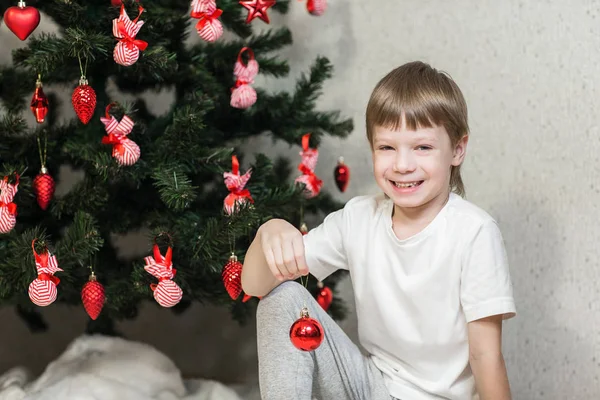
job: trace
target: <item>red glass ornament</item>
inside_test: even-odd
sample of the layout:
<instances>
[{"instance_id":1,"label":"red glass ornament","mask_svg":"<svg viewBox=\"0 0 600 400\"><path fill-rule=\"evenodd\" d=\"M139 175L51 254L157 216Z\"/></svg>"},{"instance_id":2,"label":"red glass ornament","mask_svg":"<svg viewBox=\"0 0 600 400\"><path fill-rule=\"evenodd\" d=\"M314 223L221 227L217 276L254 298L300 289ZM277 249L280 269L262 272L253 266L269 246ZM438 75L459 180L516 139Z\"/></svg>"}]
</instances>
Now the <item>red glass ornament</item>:
<instances>
[{"instance_id":1,"label":"red glass ornament","mask_svg":"<svg viewBox=\"0 0 600 400\"><path fill-rule=\"evenodd\" d=\"M36 8L26 5L24 1L19 1L17 6L8 7L4 14L4 21L6 25L20 40L24 41L37 27L40 21L40 13Z\"/></svg>"},{"instance_id":2,"label":"red glass ornament","mask_svg":"<svg viewBox=\"0 0 600 400\"><path fill-rule=\"evenodd\" d=\"M72 94L72 104L78 117L83 124L87 124L91 119L94 113L96 104L96 94L93 88L89 86L86 77L82 76L79 82L79 86L75 88Z\"/></svg>"},{"instance_id":3,"label":"red glass ornament","mask_svg":"<svg viewBox=\"0 0 600 400\"><path fill-rule=\"evenodd\" d=\"M248 24L255 18L261 19L268 24L270 22L269 17L267 13L268 8L272 7L277 2L274 0L243 0L238 3L248 10L248 14L246 20L246 24Z\"/></svg>"},{"instance_id":4,"label":"red glass ornament","mask_svg":"<svg viewBox=\"0 0 600 400\"><path fill-rule=\"evenodd\" d=\"M300 318L291 326L289 336L293 345L300 350L305 351L312 351L319 347L324 338L324 332L320 323L309 316L308 310L306 307L301 310Z\"/></svg>"},{"instance_id":5,"label":"red glass ornament","mask_svg":"<svg viewBox=\"0 0 600 400\"><path fill-rule=\"evenodd\" d=\"M326 311L328 310L333 300L333 294L332 290L328 287L324 286L322 282L319 282L317 286L318 286L320 290L316 300L317 300L318 304Z\"/></svg>"},{"instance_id":6,"label":"red glass ornament","mask_svg":"<svg viewBox=\"0 0 600 400\"><path fill-rule=\"evenodd\" d=\"M325 10L326 10L327 4L326 0L308 0L307 3L307 9L310 14L315 16L319 16L323 14L324 14Z\"/></svg>"},{"instance_id":7,"label":"red glass ornament","mask_svg":"<svg viewBox=\"0 0 600 400\"><path fill-rule=\"evenodd\" d=\"M334 172L334 177L338 188L342 193L346 190L349 183L350 176L350 172L348 166L344 164L344 160L343 157L339 157L337 165Z\"/></svg>"},{"instance_id":8,"label":"red glass ornament","mask_svg":"<svg viewBox=\"0 0 600 400\"><path fill-rule=\"evenodd\" d=\"M30 107L38 123L43 123L48 112L48 100L42 88L42 81L38 78L36 82L36 88L31 101Z\"/></svg>"},{"instance_id":9,"label":"red glass ornament","mask_svg":"<svg viewBox=\"0 0 600 400\"><path fill-rule=\"evenodd\" d=\"M45 166L42 166L39 174L35 178L33 182L33 188L36 195L37 202L42 210L46 210L52 198L55 191L55 182Z\"/></svg>"},{"instance_id":10,"label":"red glass ornament","mask_svg":"<svg viewBox=\"0 0 600 400\"><path fill-rule=\"evenodd\" d=\"M242 292L241 279L242 265L234 254L232 254L229 259L229 261L224 267L222 273L222 278L225 288L232 299L236 300Z\"/></svg>"},{"instance_id":11,"label":"red glass ornament","mask_svg":"<svg viewBox=\"0 0 600 400\"><path fill-rule=\"evenodd\" d=\"M123 0L111 0L111 5L114 7L119 7L123 4L122 1Z\"/></svg>"},{"instance_id":12,"label":"red glass ornament","mask_svg":"<svg viewBox=\"0 0 600 400\"><path fill-rule=\"evenodd\" d=\"M105 302L105 290L103 285L97 281L95 274L92 272L87 283L83 287L81 293L82 302L87 313L91 319L96 320L100 313Z\"/></svg>"}]
</instances>

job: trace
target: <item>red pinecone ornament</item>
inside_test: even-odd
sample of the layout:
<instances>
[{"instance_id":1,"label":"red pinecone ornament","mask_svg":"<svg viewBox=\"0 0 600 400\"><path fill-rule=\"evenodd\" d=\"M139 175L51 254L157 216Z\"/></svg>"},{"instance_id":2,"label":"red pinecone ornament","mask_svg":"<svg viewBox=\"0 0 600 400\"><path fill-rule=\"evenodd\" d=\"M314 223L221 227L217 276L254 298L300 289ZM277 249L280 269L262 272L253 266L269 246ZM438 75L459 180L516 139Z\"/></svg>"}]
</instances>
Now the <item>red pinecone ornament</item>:
<instances>
[{"instance_id":1,"label":"red pinecone ornament","mask_svg":"<svg viewBox=\"0 0 600 400\"><path fill-rule=\"evenodd\" d=\"M241 279L242 265L234 254L232 254L229 259L229 261L224 267L222 274L222 278L225 288L232 299L236 300L242 292Z\"/></svg>"},{"instance_id":2,"label":"red pinecone ornament","mask_svg":"<svg viewBox=\"0 0 600 400\"><path fill-rule=\"evenodd\" d=\"M346 190L349 182L350 176L350 172L348 166L344 162L343 157L340 157L337 165L334 172L334 177L338 188L342 193Z\"/></svg>"},{"instance_id":3,"label":"red pinecone ornament","mask_svg":"<svg viewBox=\"0 0 600 400\"><path fill-rule=\"evenodd\" d=\"M78 117L83 124L87 124L91 119L94 113L96 105L96 94L93 88L89 86L86 77L82 76L79 82L79 86L75 88L72 94L72 104Z\"/></svg>"},{"instance_id":4,"label":"red pinecone ornament","mask_svg":"<svg viewBox=\"0 0 600 400\"><path fill-rule=\"evenodd\" d=\"M97 281L95 274L92 272L87 283L83 287L81 292L82 302L87 313L91 319L96 320L102 310L105 300L105 290L103 285Z\"/></svg>"},{"instance_id":5,"label":"red pinecone ornament","mask_svg":"<svg viewBox=\"0 0 600 400\"><path fill-rule=\"evenodd\" d=\"M51 175L49 174L47 169L43 166L39 174L35 178L33 182L33 188L36 195L37 202L42 210L46 210L52 198L55 191L55 182Z\"/></svg>"},{"instance_id":6,"label":"red pinecone ornament","mask_svg":"<svg viewBox=\"0 0 600 400\"><path fill-rule=\"evenodd\" d=\"M299 319L295 321L293 325L291 326L289 336L293 345L300 350L305 351L312 351L319 347L324 338L324 332L320 323L316 320L310 317L307 308L303 308Z\"/></svg>"}]
</instances>

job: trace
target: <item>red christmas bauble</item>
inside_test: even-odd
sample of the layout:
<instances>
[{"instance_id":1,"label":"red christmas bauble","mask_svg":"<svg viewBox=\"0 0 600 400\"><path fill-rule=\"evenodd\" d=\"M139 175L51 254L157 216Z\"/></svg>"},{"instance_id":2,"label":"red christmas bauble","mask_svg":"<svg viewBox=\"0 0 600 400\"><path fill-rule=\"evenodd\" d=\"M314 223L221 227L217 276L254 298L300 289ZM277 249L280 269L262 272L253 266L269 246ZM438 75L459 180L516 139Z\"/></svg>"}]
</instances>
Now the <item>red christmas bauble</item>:
<instances>
[{"instance_id":1,"label":"red christmas bauble","mask_svg":"<svg viewBox=\"0 0 600 400\"><path fill-rule=\"evenodd\" d=\"M39 205L42 210L46 210L53 196L55 189L55 182L51 175L50 175L45 167L42 167L41 171L35 178L33 182L33 188L36 195L38 205Z\"/></svg>"},{"instance_id":2,"label":"red christmas bauble","mask_svg":"<svg viewBox=\"0 0 600 400\"><path fill-rule=\"evenodd\" d=\"M235 300L238 298L242 291L241 279L242 265L238 260L236 256L232 254L230 257L229 261L224 267L222 273L222 279L226 290L232 299Z\"/></svg>"},{"instance_id":3,"label":"red christmas bauble","mask_svg":"<svg viewBox=\"0 0 600 400\"><path fill-rule=\"evenodd\" d=\"M38 123L43 123L48 112L48 100L42 88L42 84L39 78L36 82L36 88L31 101L30 107Z\"/></svg>"},{"instance_id":4,"label":"red christmas bauble","mask_svg":"<svg viewBox=\"0 0 600 400\"><path fill-rule=\"evenodd\" d=\"M37 27L40 21L40 12L35 8L30 6L26 6L25 2L19 1L18 6L9 7L4 14L4 21L6 25L20 40L24 41Z\"/></svg>"},{"instance_id":5,"label":"red christmas bauble","mask_svg":"<svg viewBox=\"0 0 600 400\"><path fill-rule=\"evenodd\" d=\"M331 289L329 287L325 286L324 287L322 283L319 283L319 286L320 290L316 300L317 300L318 304L326 311L328 310L333 300L333 293Z\"/></svg>"},{"instance_id":6,"label":"red christmas bauble","mask_svg":"<svg viewBox=\"0 0 600 400\"><path fill-rule=\"evenodd\" d=\"M123 4L122 1L123 0L111 0L111 5L114 7L119 7Z\"/></svg>"},{"instance_id":7,"label":"red christmas bauble","mask_svg":"<svg viewBox=\"0 0 600 400\"><path fill-rule=\"evenodd\" d=\"M334 177L338 188L342 193L346 190L349 182L350 176L350 172L348 166L344 164L343 157L340 157L337 165L334 172Z\"/></svg>"},{"instance_id":8,"label":"red christmas bauble","mask_svg":"<svg viewBox=\"0 0 600 400\"><path fill-rule=\"evenodd\" d=\"M326 0L308 0L307 3L307 9L310 14L315 16L319 16L323 14L324 14L325 10L326 10L327 4Z\"/></svg>"},{"instance_id":9,"label":"red christmas bauble","mask_svg":"<svg viewBox=\"0 0 600 400\"><path fill-rule=\"evenodd\" d=\"M79 86L75 88L72 94L72 104L78 117L83 124L87 124L91 119L94 113L96 105L96 94L93 88L88 85L88 81L83 76L79 82Z\"/></svg>"},{"instance_id":10,"label":"red christmas bauble","mask_svg":"<svg viewBox=\"0 0 600 400\"><path fill-rule=\"evenodd\" d=\"M103 285L97 281L96 277L93 272L87 283L83 287L81 293L82 302L87 313L91 319L96 320L100 313L105 302L105 290Z\"/></svg>"},{"instance_id":11,"label":"red christmas bauble","mask_svg":"<svg viewBox=\"0 0 600 400\"><path fill-rule=\"evenodd\" d=\"M316 320L310 317L307 309L303 308L301 312L301 317L291 326L289 336L293 345L300 350L305 351L312 351L319 347L324 338L324 332L320 323Z\"/></svg>"}]
</instances>

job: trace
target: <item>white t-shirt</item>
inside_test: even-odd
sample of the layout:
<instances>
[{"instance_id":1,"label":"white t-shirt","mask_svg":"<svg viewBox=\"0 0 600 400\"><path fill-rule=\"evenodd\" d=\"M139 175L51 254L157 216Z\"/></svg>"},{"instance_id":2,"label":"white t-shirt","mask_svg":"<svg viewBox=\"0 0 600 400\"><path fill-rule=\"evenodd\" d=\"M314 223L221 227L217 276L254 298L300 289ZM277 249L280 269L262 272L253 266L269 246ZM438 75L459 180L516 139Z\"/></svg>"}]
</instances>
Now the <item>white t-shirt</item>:
<instances>
[{"instance_id":1,"label":"white t-shirt","mask_svg":"<svg viewBox=\"0 0 600 400\"><path fill-rule=\"evenodd\" d=\"M307 264L312 275L322 280L338 269L349 269L354 290L360 342L382 373L391 395L400 399L421 400L443 399L466 400L476 396L475 382L469 365L467 323L488 316L503 314L505 319L515 315L512 287L502 236L496 223L489 214L452 192L448 202L429 225L420 232L404 240L398 239L393 232L392 221L393 202L382 195L357 197L348 202L344 208L328 215L322 224L304 236Z\"/></svg>"}]
</instances>

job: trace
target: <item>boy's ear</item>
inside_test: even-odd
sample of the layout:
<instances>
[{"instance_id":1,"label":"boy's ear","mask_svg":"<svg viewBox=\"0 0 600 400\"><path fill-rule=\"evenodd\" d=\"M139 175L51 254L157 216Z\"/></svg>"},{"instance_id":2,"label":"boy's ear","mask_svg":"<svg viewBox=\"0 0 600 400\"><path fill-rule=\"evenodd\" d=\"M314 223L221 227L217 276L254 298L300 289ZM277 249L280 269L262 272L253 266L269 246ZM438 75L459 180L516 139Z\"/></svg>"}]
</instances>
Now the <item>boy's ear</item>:
<instances>
[{"instance_id":1,"label":"boy's ear","mask_svg":"<svg viewBox=\"0 0 600 400\"><path fill-rule=\"evenodd\" d=\"M461 137L461 138L457 143L454 149L452 164L453 166L457 166L461 165L463 161L466 154L466 152L469 136L465 135Z\"/></svg>"}]
</instances>

